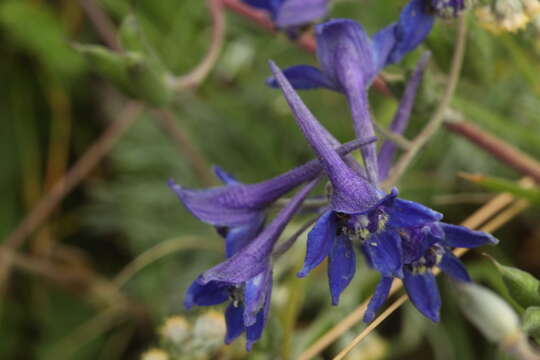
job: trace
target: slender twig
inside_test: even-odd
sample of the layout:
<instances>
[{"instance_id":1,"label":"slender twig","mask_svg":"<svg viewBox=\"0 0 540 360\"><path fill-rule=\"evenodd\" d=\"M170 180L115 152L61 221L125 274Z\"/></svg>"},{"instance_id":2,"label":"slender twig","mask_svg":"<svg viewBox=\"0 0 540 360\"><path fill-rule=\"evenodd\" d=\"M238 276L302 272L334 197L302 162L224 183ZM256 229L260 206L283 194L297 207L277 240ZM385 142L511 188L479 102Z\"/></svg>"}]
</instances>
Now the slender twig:
<instances>
[{"instance_id":1,"label":"slender twig","mask_svg":"<svg viewBox=\"0 0 540 360\"><path fill-rule=\"evenodd\" d=\"M387 129L376 122L374 122L375 130L385 138L391 141L404 150L409 150L412 148L413 144L412 142L403 136L397 133L395 133Z\"/></svg>"},{"instance_id":2,"label":"slender twig","mask_svg":"<svg viewBox=\"0 0 540 360\"><path fill-rule=\"evenodd\" d=\"M413 145L399 160L395 166L391 169L390 174L384 185L385 188L389 188L395 185L414 159L418 153L423 147L433 136L442 125L446 112L454 94L458 83L463 63L466 45L467 23L467 17L464 15L459 18L458 30L455 44L455 49L452 61L451 68L446 88L443 96L435 112L428 123L417 137L413 141Z\"/></svg>"},{"instance_id":3,"label":"slender twig","mask_svg":"<svg viewBox=\"0 0 540 360\"><path fill-rule=\"evenodd\" d=\"M474 124L466 121L459 121L457 122L449 122L445 123L446 128L455 133L469 140L485 150L496 158L513 168L522 174L529 176L540 183L540 163L528 155L497 137L484 131Z\"/></svg>"},{"instance_id":4,"label":"slender twig","mask_svg":"<svg viewBox=\"0 0 540 360\"><path fill-rule=\"evenodd\" d=\"M298 358L300 360L306 360L311 359L321 352L330 345L342 335L361 320L367 307L369 298L355 310L349 314L344 318L301 354ZM514 201L514 196L505 193L497 196L462 222L461 225L473 229L477 229L502 210ZM395 280L389 294L393 294L401 288L401 284ZM522 180L519 184L531 184L530 180ZM501 222L496 217L494 221ZM487 232L491 228L485 227Z\"/></svg>"},{"instance_id":5,"label":"slender twig","mask_svg":"<svg viewBox=\"0 0 540 360\"><path fill-rule=\"evenodd\" d=\"M185 237L180 239L176 238L161 242L147 250L138 256L122 269L115 277L113 281L119 288L123 287L135 274L147 266L160 259L168 255L181 250L192 249L213 249L217 250L217 246L208 246L197 237L190 238L186 239Z\"/></svg>"},{"instance_id":6,"label":"slender twig","mask_svg":"<svg viewBox=\"0 0 540 360\"><path fill-rule=\"evenodd\" d=\"M138 117L142 110L142 105L136 102L130 102L123 110L119 117L109 126L101 136L85 153L69 171L69 172L54 185L49 192L42 197L36 205L13 232L4 240L2 247L9 249L15 249L20 247L28 236L30 235L47 220L53 210L56 209L64 197L69 193L94 169L99 162L111 149L120 137L134 122ZM5 283L11 263L10 257L6 251L1 254L0 269L0 294L4 289Z\"/></svg>"},{"instance_id":7,"label":"slender twig","mask_svg":"<svg viewBox=\"0 0 540 360\"><path fill-rule=\"evenodd\" d=\"M121 51L121 48L117 39L116 34L115 26L110 18L94 0L79 0L79 2L94 28L108 47L116 51Z\"/></svg>"},{"instance_id":8,"label":"slender twig","mask_svg":"<svg viewBox=\"0 0 540 360\"><path fill-rule=\"evenodd\" d=\"M305 232L320 218L321 214L317 214L317 215L311 218L307 221L291 236L285 241L279 245L272 255L274 260L276 260L289 250L294 244L301 235Z\"/></svg>"},{"instance_id":9,"label":"slender twig","mask_svg":"<svg viewBox=\"0 0 540 360\"><path fill-rule=\"evenodd\" d=\"M199 150L191 141L185 130L180 127L175 120L174 115L168 110L156 110L156 115L160 120L160 124L168 136L174 140L181 152L188 160L193 170L204 186L208 186L215 185L215 180L210 170L210 167L205 158Z\"/></svg>"},{"instance_id":10,"label":"slender twig","mask_svg":"<svg viewBox=\"0 0 540 360\"><path fill-rule=\"evenodd\" d=\"M369 334L389 316L396 310L408 299L407 295L403 295L393 303L382 313L363 330L353 341L336 356L332 360L342 360L359 342Z\"/></svg>"},{"instance_id":11,"label":"slender twig","mask_svg":"<svg viewBox=\"0 0 540 360\"><path fill-rule=\"evenodd\" d=\"M213 26L212 27L212 39L206 55L196 68L189 73L185 75L175 79L175 87L183 91L185 89L194 87L201 83L207 76L213 68L218 59L220 53L223 46L225 35L225 25L226 25L222 0L206 0L212 17Z\"/></svg>"},{"instance_id":12,"label":"slender twig","mask_svg":"<svg viewBox=\"0 0 540 360\"><path fill-rule=\"evenodd\" d=\"M383 321L401 306L408 298L408 296L404 294L394 302L359 334L355 337L351 343L338 354L333 360L341 360L357 345L379 325ZM484 226L479 229L482 231L492 232L498 229L524 210L530 205L526 200L518 200L510 208L493 219ZM472 249L461 248L454 250L454 254L459 258ZM441 272L439 268L435 268L433 272L436 276Z\"/></svg>"}]
</instances>

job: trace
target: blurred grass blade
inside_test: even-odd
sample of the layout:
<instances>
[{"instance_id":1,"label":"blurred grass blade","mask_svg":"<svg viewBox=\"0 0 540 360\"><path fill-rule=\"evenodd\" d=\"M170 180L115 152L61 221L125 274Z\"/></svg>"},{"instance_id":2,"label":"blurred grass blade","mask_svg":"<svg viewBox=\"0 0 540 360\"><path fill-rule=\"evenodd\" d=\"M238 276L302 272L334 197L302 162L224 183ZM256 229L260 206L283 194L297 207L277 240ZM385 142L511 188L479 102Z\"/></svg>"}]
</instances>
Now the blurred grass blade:
<instances>
[{"instance_id":1,"label":"blurred grass blade","mask_svg":"<svg viewBox=\"0 0 540 360\"><path fill-rule=\"evenodd\" d=\"M536 204L540 203L540 191L536 188L525 188L516 182L504 179L475 174L460 173L459 175L465 179L481 186L489 190L497 192L505 192L524 199Z\"/></svg>"}]
</instances>

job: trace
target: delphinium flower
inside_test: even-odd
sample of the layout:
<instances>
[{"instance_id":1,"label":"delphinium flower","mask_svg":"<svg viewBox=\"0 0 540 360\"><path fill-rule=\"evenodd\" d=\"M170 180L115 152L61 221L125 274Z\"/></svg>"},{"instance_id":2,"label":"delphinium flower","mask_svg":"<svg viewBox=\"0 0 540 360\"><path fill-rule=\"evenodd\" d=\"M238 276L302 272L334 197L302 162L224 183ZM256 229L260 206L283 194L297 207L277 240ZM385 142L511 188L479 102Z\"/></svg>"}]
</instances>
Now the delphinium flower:
<instances>
[{"instance_id":1,"label":"delphinium flower","mask_svg":"<svg viewBox=\"0 0 540 360\"><path fill-rule=\"evenodd\" d=\"M208 189L188 189L176 184L173 180L169 180L169 185L188 210L201 221L216 226L220 232L227 237L232 236L238 232L249 232L259 227L262 222L266 208L282 196L297 186L318 176L322 170L322 166L318 160L314 160L269 180L253 184L243 184L235 180L231 176L226 174L218 168L217 171L218 175L227 185ZM360 140L355 140L336 148L339 154L344 155L366 143ZM367 142L375 140L371 138Z\"/></svg>"},{"instance_id":2,"label":"delphinium flower","mask_svg":"<svg viewBox=\"0 0 540 360\"><path fill-rule=\"evenodd\" d=\"M333 304L337 304L341 293L348 285L355 273L356 263L353 246L359 247L370 265L385 276L403 277L403 251L399 234L400 229L415 228L440 221L442 215L420 204L397 198L397 190L393 189L390 194L386 194L350 169L339 156L332 147L328 145L318 128L317 121L301 100L281 71L271 62L272 71L287 100L302 131L322 163L332 186L330 209L324 213L308 235L307 253L303 269L298 273L301 277L305 276L327 257L329 258L328 275Z\"/></svg>"},{"instance_id":3,"label":"delphinium flower","mask_svg":"<svg viewBox=\"0 0 540 360\"><path fill-rule=\"evenodd\" d=\"M313 22L324 17L327 14L329 5L329 0L243 0L241 1L253 7L267 11L276 26L281 29L294 29Z\"/></svg>"},{"instance_id":4,"label":"delphinium flower","mask_svg":"<svg viewBox=\"0 0 540 360\"><path fill-rule=\"evenodd\" d=\"M444 273L461 282L469 282L470 278L467 271L461 262L452 252L452 248L473 248L489 244L493 245L499 242L492 235L483 232L473 231L461 226L452 225L441 222L411 229L402 229L400 233L403 249L403 282L407 293L414 306L424 315L436 323L440 320L440 314L441 300L433 270L436 267L440 268ZM392 281L391 277L383 276L370 301L364 317L365 322L372 321L377 311L383 304L389 293Z\"/></svg>"},{"instance_id":5,"label":"delphinium flower","mask_svg":"<svg viewBox=\"0 0 540 360\"><path fill-rule=\"evenodd\" d=\"M275 64L271 63L272 71L289 104L301 130L323 164L333 187L330 209L322 216L308 235L307 251L303 269L298 273L301 278L328 257L328 274L332 303L337 304L341 293L349 284L356 270L354 246L359 247L369 265L381 273L382 279L370 304L365 320L370 321L387 296L393 278L402 278L413 303L421 313L434 321L439 321L440 297L431 269L437 266L459 280L468 281L469 277L461 264L449 250L453 247L474 247L489 243L496 243L495 239L489 234L469 230L463 227L441 223L441 214L418 203L397 198L397 190L393 189L390 194L386 194L353 172L324 140L322 134L317 131L317 121L296 93L287 79Z\"/></svg>"},{"instance_id":6,"label":"delphinium flower","mask_svg":"<svg viewBox=\"0 0 540 360\"><path fill-rule=\"evenodd\" d=\"M268 226L242 246L236 245L230 247L235 249L234 253L227 254L227 260L203 273L194 281L188 290L185 298L184 305L188 309L195 305L202 306L210 306L229 301L225 314L227 329L225 343L229 343L245 332L247 341L246 345L247 351L251 349L253 343L260 338L266 324L269 310L272 287L272 254L276 243L283 230L301 205L308 194L316 184L318 180L313 180L304 186L278 214Z\"/></svg>"}]
</instances>

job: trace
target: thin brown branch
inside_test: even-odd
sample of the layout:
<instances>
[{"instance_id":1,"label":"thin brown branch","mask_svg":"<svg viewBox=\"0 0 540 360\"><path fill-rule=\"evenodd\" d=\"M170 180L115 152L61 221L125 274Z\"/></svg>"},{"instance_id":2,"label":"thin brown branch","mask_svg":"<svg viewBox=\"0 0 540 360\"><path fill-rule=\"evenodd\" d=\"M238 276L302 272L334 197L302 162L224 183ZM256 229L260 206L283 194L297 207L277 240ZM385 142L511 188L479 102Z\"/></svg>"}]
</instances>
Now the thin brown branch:
<instances>
[{"instance_id":1,"label":"thin brown branch","mask_svg":"<svg viewBox=\"0 0 540 360\"><path fill-rule=\"evenodd\" d=\"M498 159L522 174L533 178L535 181L540 182L540 163L528 155L497 137L486 132L473 123L465 121L460 121L456 122L450 122L444 123L447 129L467 139Z\"/></svg>"},{"instance_id":2,"label":"thin brown branch","mask_svg":"<svg viewBox=\"0 0 540 360\"><path fill-rule=\"evenodd\" d=\"M185 130L180 127L175 120L174 116L169 110L156 110L156 114L160 121L161 126L169 137L174 140L181 152L188 160L193 170L204 186L210 186L215 185L215 180L210 171L210 167L205 158L196 146L191 141Z\"/></svg>"},{"instance_id":3,"label":"thin brown branch","mask_svg":"<svg viewBox=\"0 0 540 360\"><path fill-rule=\"evenodd\" d=\"M212 39L206 55L197 67L188 74L180 77L175 80L175 86L177 89L184 90L188 88L192 88L200 84L207 76L214 67L217 61L224 42L226 26L223 4L222 0L206 0L212 17Z\"/></svg>"},{"instance_id":4,"label":"thin brown branch","mask_svg":"<svg viewBox=\"0 0 540 360\"><path fill-rule=\"evenodd\" d=\"M395 185L419 152L424 146L433 136L439 129L443 123L446 112L456 90L462 68L466 45L467 21L466 15L459 18L458 31L456 37L454 53L447 85L443 96L435 112L428 123L420 133L413 141L413 145L399 160L395 166L391 169L390 174L384 185L385 188L389 188Z\"/></svg>"},{"instance_id":5,"label":"thin brown branch","mask_svg":"<svg viewBox=\"0 0 540 360\"><path fill-rule=\"evenodd\" d=\"M136 102L130 102L123 110L119 117L110 125L96 142L90 146L86 152L69 171L66 175L57 182L39 201L36 205L13 232L3 242L2 247L9 250L13 250L18 248L24 243L25 239L29 236L47 220L50 215L57 207L65 196L71 192L96 166L101 160L111 149L120 137L134 122L138 117L142 110L142 105ZM5 252L1 253L0 269L0 293L4 290L5 282L7 279L11 262L10 256Z\"/></svg>"},{"instance_id":6,"label":"thin brown branch","mask_svg":"<svg viewBox=\"0 0 540 360\"><path fill-rule=\"evenodd\" d=\"M395 144L399 147L404 150L410 150L413 146L412 142L403 136L397 133L391 131L382 126L378 123L374 121L375 130L379 133L385 138L389 140Z\"/></svg>"},{"instance_id":7,"label":"thin brown branch","mask_svg":"<svg viewBox=\"0 0 540 360\"><path fill-rule=\"evenodd\" d=\"M94 0L79 0L79 2L84 11L86 15L89 19L94 28L108 47L116 51L121 51L121 48L117 39L115 26L108 15L106 14L100 6L98 6Z\"/></svg>"}]
</instances>

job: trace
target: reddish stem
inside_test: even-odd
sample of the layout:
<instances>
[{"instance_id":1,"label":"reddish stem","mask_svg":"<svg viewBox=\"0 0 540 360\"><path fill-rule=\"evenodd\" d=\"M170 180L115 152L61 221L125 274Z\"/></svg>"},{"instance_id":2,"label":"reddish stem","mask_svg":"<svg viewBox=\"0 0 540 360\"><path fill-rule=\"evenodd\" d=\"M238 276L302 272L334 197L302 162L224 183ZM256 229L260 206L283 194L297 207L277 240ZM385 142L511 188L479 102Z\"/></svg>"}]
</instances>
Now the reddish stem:
<instances>
[{"instance_id":1,"label":"reddish stem","mask_svg":"<svg viewBox=\"0 0 540 360\"><path fill-rule=\"evenodd\" d=\"M529 176L537 182L540 182L540 163L528 155L518 149L495 136L488 133L472 123L465 121L458 121L460 122L446 123L445 125L447 129L467 139L471 142L482 148L499 160L521 173Z\"/></svg>"}]
</instances>

